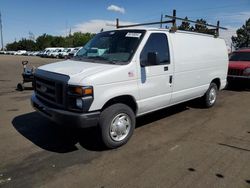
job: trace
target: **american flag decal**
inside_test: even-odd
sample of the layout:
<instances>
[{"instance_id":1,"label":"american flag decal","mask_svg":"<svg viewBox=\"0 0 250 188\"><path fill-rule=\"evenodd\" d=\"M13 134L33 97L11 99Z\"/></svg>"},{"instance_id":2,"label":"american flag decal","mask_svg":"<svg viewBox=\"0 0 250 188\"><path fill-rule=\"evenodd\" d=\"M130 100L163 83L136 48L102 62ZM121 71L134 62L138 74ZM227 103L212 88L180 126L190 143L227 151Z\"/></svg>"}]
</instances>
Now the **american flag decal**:
<instances>
[{"instance_id":1,"label":"american flag decal","mask_svg":"<svg viewBox=\"0 0 250 188\"><path fill-rule=\"evenodd\" d=\"M134 77L134 73L130 71L129 73L128 71L128 76L130 77Z\"/></svg>"}]
</instances>

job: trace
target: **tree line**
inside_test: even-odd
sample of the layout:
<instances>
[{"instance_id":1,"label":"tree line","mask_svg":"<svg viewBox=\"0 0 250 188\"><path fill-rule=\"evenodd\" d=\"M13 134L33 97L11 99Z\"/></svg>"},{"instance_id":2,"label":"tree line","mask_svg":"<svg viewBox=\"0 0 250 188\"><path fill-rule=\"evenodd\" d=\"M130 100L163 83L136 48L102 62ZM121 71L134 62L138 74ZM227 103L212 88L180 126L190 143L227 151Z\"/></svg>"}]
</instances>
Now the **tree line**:
<instances>
[{"instance_id":1,"label":"tree line","mask_svg":"<svg viewBox=\"0 0 250 188\"><path fill-rule=\"evenodd\" d=\"M207 24L207 21L203 19L197 19L196 22L200 24L195 24L194 26L190 26L192 25L187 21L182 21L181 25L179 27L178 25L178 30L192 31L195 32L201 33L214 35L215 33L215 31L214 30L210 30L205 24ZM185 20L188 20L188 17L185 17ZM201 25L202 24L204 25Z\"/></svg>"},{"instance_id":2,"label":"tree line","mask_svg":"<svg viewBox=\"0 0 250 188\"><path fill-rule=\"evenodd\" d=\"M250 47L250 18L249 18L242 27L237 30L236 32L236 36L232 36L232 43L235 48L239 48Z\"/></svg>"},{"instance_id":3,"label":"tree line","mask_svg":"<svg viewBox=\"0 0 250 188\"><path fill-rule=\"evenodd\" d=\"M236 34L236 36L232 36L231 38L233 47L236 49L247 47L250 47L250 17L242 26L241 28L237 29ZM180 30L192 31L201 33L212 34L216 34L213 32L215 32L214 30L210 30L207 26L196 24L194 26L190 26L190 23L184 20L178 28ZM197 22L202 24L206 24L207 23L206 20L202 19L198 19ZM185 19L187 20L188 18L186 17Z\"/></svg>"},{"instance_id":4,"label":"tree line","mask_svg":"<svg viewBox=\"0 0 250 188\"><path fill-rule=\"evenodd\" d=\"M6 45L6 49L10 51L24 50L31 51L38 51L43 50L48 47L73 47L82 46L88 42L95 34L90 33L86 33L76 32L66 37L58 36L51 36L53 35L44 34L38 37L37 38L36 40L32 40L24 38L18 41L12 42L14 43L9 43Z\"/></svg>"}]
</instances>

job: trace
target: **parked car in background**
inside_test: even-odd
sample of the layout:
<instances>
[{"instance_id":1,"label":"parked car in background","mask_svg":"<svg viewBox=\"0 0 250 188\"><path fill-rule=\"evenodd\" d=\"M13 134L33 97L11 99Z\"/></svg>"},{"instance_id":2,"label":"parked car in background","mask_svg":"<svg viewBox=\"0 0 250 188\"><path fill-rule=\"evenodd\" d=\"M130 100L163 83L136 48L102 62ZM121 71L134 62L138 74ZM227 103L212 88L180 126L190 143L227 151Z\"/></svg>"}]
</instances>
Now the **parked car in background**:
<instances>
[{"instance_id":1,"label":"parked car in background","mask_svg":"<svg viewBox=\"0 0 250 188\"><path fill-rule=\"evenodd\" d=\"M63 48L56 48L56 49L51 52L53 53L50 53L49 57L55 58L59 58L59 54L65 49Z\"/></svg>"},{"instance_id":2,"label":"parked car in background","mask_svg":"<svg viewBox=\"0 0 250 188\"><path fill-rule=\"evenodd\" d=\"M68 59L69 59L75 56L77 53L82 47L77 47L73 49L68 55Z\"/></svg>"},{"instance_id":3,"label":"parked car in background","mask_svg":"<svg viewBox=\"0 0 250 188\"><path fill-rule=\"evenodd\" d=\"M16 52L17 51L6 51L6 55L14 55Z\"/></svg>"},{"instance_id":4,"label":"parked car in background","mask_svg":"<svg viewBox=\"0 0 250 188\"><path fill-rule=\"evenodd\" d=\"M40 53L39 52L39 56L43 58L43 56L44 58L47 52L48 51L49 51L47 48L45 49Z\"/></svg>"},{"instance_id":5,"label":"parked car in background","mask_svg":"<svg viewBox=\"0 0 250 188\"><path fill-rule=\"evenodd\" d=\"M46 49L43 50L38 52L37 56L42 57L46 50Z\"/></svg>"},{"instance_id":6,"label":"parked car in background","mask_svg":"<svg viewBox=\"0 0 250 188\"><path fill-rule=\"evenodd\" d=\"M59 54L59 58L67 58L69 54L70 53L75 49L73 48L66 48L61 52Z\"/></svg>"},{"instance_id":7,"label":"parked car in background","mask_svg":"<svg viewBox=\"0 0 250 188\"><path fill-rule=\"evenodd\" d=\"M26 56L30 55L31 52L29 51L27 51L21 55Z\"/></svg>"},{"instance_id":8,"label":"parked car in background","mask_svg":"<svg viewBox=\"0 0 250 188\"><path fill-rule=\"evenodd\" d=\"M37 51L33 51L33 53L32 51L30 55L32 56L36 56L41 52Z\"/></svg>"},{"instance_id":9,"label":"parked car in background","mask_svg":"<svg viewBox=\"0 0 250 188\"><path fill-rule=\"evenodd\" d=\"M4 51L0 51L0 54L6 54L8 52Z\"/></svg>"},{"instance_id":10,"label":"parked car in background","mask_svg":"<svg viewBox=\"0 0 250 188\"><path fill-rule=\"evenodd\" d=\"M51 49L47 51L45 55L45 57L50 58L52 53L55 52L56 49Z\"/></svg>"},{"instance_id":11,"label":"parked car in background","mask_svg":"<svg viewBox=\"0 0 250 188\"><path fill-rule=\"evenodd\" d=\"M13 54L15 55L23 55L28 51L24 50L18 50L18 51Z\"/></svg>"},{"instance_id":12,"label":"parked car in background","mask_svg":"<svg viewBox=\"0 0 250 188\"><path fill-rule=\"evenodd\" d=\"M241 84L245 85L246 84L250 84L250 48L246 48L244 49L240 49L235 51L230 54L229 61L228 78L228 84Z\"/></svg>"},{"instance_id":13,"label":"parked car in background","mask_svg":"<svg viewBox=\"0 0 250 188\"><path fill-rule=\"evenodd\" d=\"M44 50L40 55L40 57L50 57L50 54L57 48L52 47L54 48L51 47L49 48L45 48Z\"/></svg>"}]
</instances>

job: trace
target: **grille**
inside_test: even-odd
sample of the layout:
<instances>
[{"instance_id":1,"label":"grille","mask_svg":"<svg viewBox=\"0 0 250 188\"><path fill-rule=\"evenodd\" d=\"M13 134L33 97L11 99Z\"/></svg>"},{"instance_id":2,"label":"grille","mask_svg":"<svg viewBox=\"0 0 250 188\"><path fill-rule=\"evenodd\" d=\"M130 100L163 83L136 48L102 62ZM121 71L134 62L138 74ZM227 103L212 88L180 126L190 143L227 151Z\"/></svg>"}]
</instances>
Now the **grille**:
<instances>
[{"instance_id":1,"label":"grille","mask_svg":"<svg viewBox=\"0 0 250 188\"><path fill-rule=\"evenodd\" d=\"M228 71L228 75L232 75L241 76L243 75L243 70L239 69L229 69Z\"/></svg>"},{"instance_id":2,"label":"grille","mask_svg":"<svg viewBox=\"0 0 250 188\"><path fill-rule=\"evenodd\" d=\"M46 78L35 75L34 82L36 96L37 96L39 100L40 100L47 105L50 106L62 108L65 108L65 91L64 93L65 88L65 84L61 81L54 80L49 78Z\"/></svg>"}]
</instances>

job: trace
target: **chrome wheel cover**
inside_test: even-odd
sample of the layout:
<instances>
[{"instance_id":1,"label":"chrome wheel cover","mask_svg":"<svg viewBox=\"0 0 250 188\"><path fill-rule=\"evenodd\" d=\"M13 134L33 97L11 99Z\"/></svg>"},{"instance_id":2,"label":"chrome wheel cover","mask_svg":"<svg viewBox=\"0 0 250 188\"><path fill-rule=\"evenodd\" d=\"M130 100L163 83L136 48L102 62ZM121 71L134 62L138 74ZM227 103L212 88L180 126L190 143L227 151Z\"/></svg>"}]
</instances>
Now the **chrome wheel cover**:
<instances>
[{"instance_id":1,"label":"chrome wheel cover","mask_svg":"<svg viewBox=\"0 0 250 188\"><path fill-rule=\"evenodd\" d=\"M216 100L216 93L217 93L215 88L211 88L209 94L208 98L210 105L214 104Z\"/></svg>"},{"instance_id":2,"label":"chrome wheel cover","mask_svg":"<svg viewBox=\"0 0 250 188\"><path fill-rule=\"evenodd\" d=\"M123 113L119 113L119 114L115 116L111 122L110 129L109 133L112 140L119 142L125 139L128 135L130 131L131 127L131 120L129 116L127 114Z\"/></svg>"}]
</instances>

